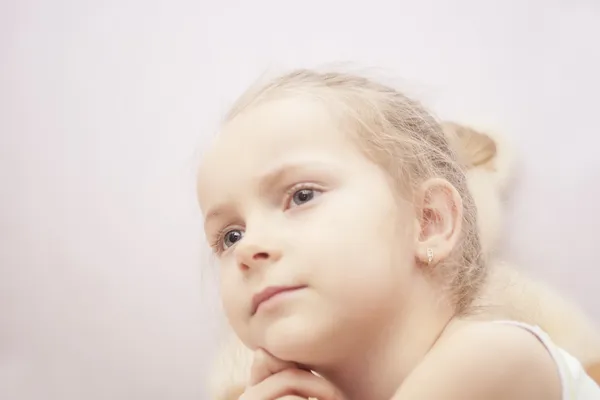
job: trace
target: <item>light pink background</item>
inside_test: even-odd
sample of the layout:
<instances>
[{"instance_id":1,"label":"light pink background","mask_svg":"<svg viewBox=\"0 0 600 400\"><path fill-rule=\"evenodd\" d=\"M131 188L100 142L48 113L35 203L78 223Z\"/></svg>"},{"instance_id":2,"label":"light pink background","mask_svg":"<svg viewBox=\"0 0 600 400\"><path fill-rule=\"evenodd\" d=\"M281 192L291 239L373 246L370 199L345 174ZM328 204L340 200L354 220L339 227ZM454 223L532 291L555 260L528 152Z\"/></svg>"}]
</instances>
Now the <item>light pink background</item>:
<instances>
[{"instance_id":1,"label":"light pink background","mask_svg":"<svg viewBox=\"0 0 600 400\"><path fill-rule=\"evenodd\" d=\"M0 398L9 400L204 399L203 377L218 338L219 313L214 272L202 247L201 220L194 201L193 168L197 153L216 130L219 118L239 92L267 68L318 64L333 61L354 61L363 66L382 66L405 80L407 88L430 104L440 116L484 123L507 133L520 151L519 179L512 198L505 255L562 288L600 320L598 244L600 223L600 169L598 127L600 4L596 0L400 1L279 1L3 0L0 9Z\"/></svg>"}]
</instances>

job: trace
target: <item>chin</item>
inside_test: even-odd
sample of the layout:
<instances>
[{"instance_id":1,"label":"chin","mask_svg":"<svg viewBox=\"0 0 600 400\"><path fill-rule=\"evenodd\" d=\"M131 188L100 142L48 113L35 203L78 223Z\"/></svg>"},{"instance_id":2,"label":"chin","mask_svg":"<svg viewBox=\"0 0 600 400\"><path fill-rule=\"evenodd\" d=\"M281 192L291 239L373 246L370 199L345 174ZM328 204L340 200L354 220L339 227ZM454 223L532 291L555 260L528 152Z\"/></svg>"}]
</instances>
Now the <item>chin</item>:
<instances>
[{"instance_id":1,"label":"chin","mask_svg":"<svg viewBox=\"0 0 600 400\"><path fill-rule=\"evenodd\" d=\"M276 357L283 360L308 365L320 364L326 362L327 358L331 356L336 337L339 338L339 334L335 332L333 324L319 324L318 318L314 316L305 317L296 314L296 315L284 317L272 322L269 327L265 329L262 342L262 346L268 351Z\"/></svg>"}]
</instances>

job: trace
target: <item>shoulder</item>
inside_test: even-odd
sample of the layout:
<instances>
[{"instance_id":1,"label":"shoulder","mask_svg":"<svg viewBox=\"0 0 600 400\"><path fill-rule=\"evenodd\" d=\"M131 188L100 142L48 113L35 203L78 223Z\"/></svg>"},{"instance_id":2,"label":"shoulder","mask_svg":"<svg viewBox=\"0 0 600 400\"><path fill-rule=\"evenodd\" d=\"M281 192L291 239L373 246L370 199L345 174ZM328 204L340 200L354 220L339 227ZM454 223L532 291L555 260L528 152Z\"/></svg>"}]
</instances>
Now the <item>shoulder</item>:
<instances>
[{"instance_id":1,"label":"shoulder","mask_svg":"<svg viewBox=\"0 0 600 400\"><path fill-rule=\"evenodd\" d=\"M533 400L537 399L552 400L560 400L562 396L561 384L557 367L549 352L534 334L526 330L515 326L485 322L461 322L445 333L399 389L393 400L405 400L427 398L450 400L472 398L483 398L491 400Z\"/></svg>"}]
</instances>

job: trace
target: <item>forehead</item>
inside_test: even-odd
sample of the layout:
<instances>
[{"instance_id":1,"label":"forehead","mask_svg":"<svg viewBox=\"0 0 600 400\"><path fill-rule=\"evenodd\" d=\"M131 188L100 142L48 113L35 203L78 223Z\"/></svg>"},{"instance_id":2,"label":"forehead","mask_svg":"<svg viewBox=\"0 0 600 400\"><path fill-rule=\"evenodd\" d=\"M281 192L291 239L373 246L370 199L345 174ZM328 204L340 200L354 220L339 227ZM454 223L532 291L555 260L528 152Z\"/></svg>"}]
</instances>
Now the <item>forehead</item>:
<instances>
[{"instance_id":1,"label":"forehead","mask_svg":"<svg viewBox=\"0 0 600 400\"><path fill-rule=\"evenodd\" d=\"M300 163L318 159L322 161L341 162L349 157L355 158L359 152L349 134L342 128L340 118L336 116L318 100L307 97L295 97L269 101L245 111L226 124L206 154L200 166L198 187L201 204L206 192L213 192L222 187L238 187L261 175L261 172L280 163Z\"/></svg>"},{"instance_id":2,"label":"forehead","mask_svg":"<svg viewBox=\"0 0 600 400\"><path fill-rule=\"evenodd\" d=\"M244 112L229 122L225 124L212 149L212 153L243 151L262 156L268 153L276 154L282 150L289 150L291 145L305 147L311 147L315 145L323 146L345 142L347 138L341 131L339 118L335 119L332 111L317 99L306 96L295 96L265 102Z\"/></svg>"}]
</instances>

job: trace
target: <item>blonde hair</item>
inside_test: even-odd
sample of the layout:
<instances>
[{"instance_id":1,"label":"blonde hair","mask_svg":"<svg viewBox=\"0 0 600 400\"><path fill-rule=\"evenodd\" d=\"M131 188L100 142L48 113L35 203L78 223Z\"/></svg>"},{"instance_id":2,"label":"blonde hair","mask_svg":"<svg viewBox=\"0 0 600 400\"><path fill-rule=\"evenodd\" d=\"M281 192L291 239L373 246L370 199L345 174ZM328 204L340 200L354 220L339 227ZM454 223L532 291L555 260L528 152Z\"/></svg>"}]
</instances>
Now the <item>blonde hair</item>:
<instances>
[{"instance_id":1,"label":"blonde hair","mask_svg":"<svg viewBox=\"0 0 600 400\"><path fill-rule=\"evenodd\" d=\"M309 95L321 100L335 112L341 112L343 123L349 123L350 131L356 133L361 148L371 160L386 170L399 188L413 190L428 178L437 177L445 179L453 185L461 195L463 203L463 217L461 238L453 253L445 260L435 266L433 272L439 275L457 307L457 312L464 313L472 303L485 278L486 272L477 228L475 204L467 186L464 166L460 163L440 125L418 102L409 98L395 89L358 75L340 72L320 72L300 68L261 85L256 85L243 94L227 115L225 121L233 119L245 110L262 102L291 95Z\"/></svg>"}]
</instances>

